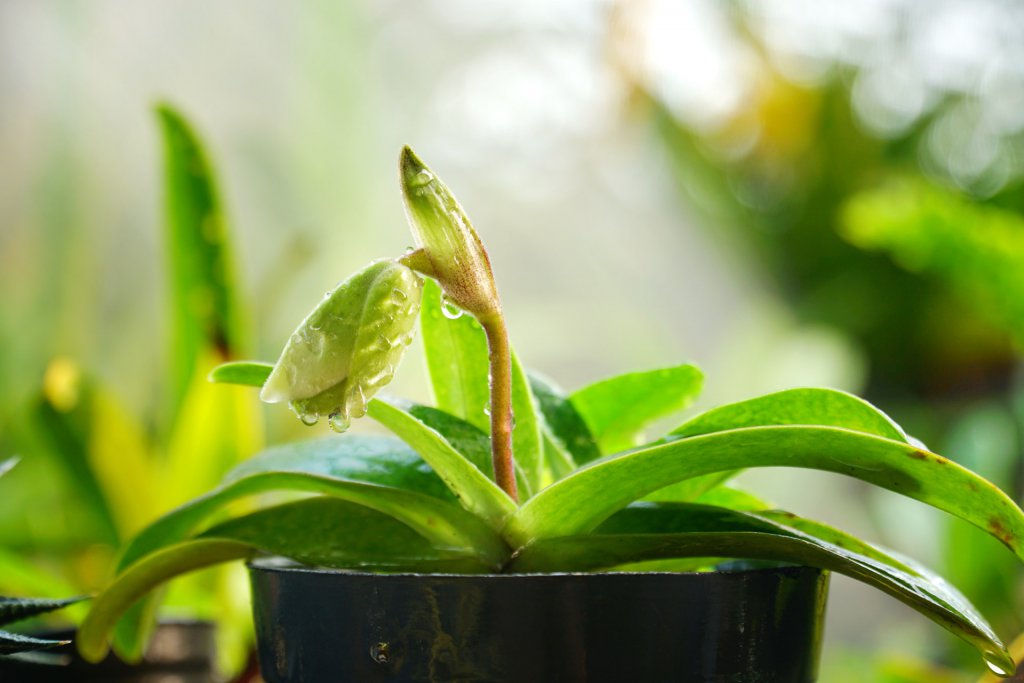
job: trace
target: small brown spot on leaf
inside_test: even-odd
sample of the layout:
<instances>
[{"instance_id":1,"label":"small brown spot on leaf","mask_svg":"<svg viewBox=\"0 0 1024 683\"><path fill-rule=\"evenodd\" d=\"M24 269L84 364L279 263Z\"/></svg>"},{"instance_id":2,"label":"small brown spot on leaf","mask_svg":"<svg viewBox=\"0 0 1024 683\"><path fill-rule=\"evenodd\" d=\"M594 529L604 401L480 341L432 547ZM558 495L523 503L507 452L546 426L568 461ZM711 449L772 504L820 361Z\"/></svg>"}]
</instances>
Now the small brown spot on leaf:
<instances>
[{"instance_id":1,"label":"small brown spot on leaf","mask_svg":"<svg viewBox=\"0 0 1024 683\"><path fill-rule=\"evenodd\" d=\"M992 534L1005 544L1009 546L1015 540L1013 535L998 518L993 517L989 521L988 527Z\"/></svg>"},{"instance_id":2,"label":"small brown spot on leaf","mask_svg":"<svg viewBox=\"0 0 1024 683\"><path fill-rule=\"evenodd\" d=\"M919 450L915 450L908 453L909 457L920 460L929 460L929 455L923 451Z\"/></svg>"}]
</instances>

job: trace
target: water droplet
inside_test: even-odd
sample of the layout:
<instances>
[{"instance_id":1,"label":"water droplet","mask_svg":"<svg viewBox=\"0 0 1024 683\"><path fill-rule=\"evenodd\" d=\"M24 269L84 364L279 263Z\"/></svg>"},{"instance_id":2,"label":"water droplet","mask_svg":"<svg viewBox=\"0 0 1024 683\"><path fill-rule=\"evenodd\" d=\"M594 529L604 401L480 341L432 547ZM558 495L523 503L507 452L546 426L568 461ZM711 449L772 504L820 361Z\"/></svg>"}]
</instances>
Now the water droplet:
<instances>
[{"instance_id":1,"label":"water droplet","mask_svg":"<svg viewBox=\"0 0 1024 683\"><path fill-rule=\"evenodd\" d=\"M399 303L406 301L408 297L407 293L400 289L396 288L392 290L391 297L394 302Z\"/></svg>"},{"instance_id":2,"label":"water droplet","mask_svg":"<svg viewBox=\"0 0 1024 683\"><path fill-rule=\"evenodd\" d=\"M1007 677L1015 673L1011 670L1004 667L1005 656L997 652L985 651L982 656L986 664L991 671L998 676Z\"/></svg>"},{"instance_id":3,"label":"water droplet","mask_svg":"<svg viewBox=\"0 0 1024 683\"><path fill-rule=\"evenodd\" d=\"M446 318L453 320L460 318L463 314L463 310L453 303L447 296L443 295L441 304L442 312Z\"/></svg>"},{"instance_id":4,"label":"water droplet","mask_svg":"<svg viewBox=\"0 0 1024 683\"><path fill-rule=\"evenodd\" d=\"M410 185L417 188L424 187L434 180L434 175L429 170L423 169L418 172L409 182Z\"/></svg>"},{"instance_id":5,"label":"water droplet","mask_svg":"<svg viewBox=\"0 0 1024 683\"><path fill-rule=\"evenodd\" d=\"M320 417L319 413L315 412L302 412L298 413L298 417L303 424L307 426L312 426L316 425L319 421Z\"/></svg>"},{"instance_id":6,"label":"water droplet","mask_svg":"<svg viewBox=\"0 0 1024 683\"><path fill-rule=\"evenodd\" d=\"M378 642L371 646L370 651L370 655L373 661L382 664L387 663L390 659L389 644L386 642Z\"/></svg>"},{"instance_id":7,"label":"water droplet","mask_svg":"<svg viewBox=\"0 0 1024 683\"><path fill-rule=\"evenodd\" d=\"M351 421L348 416L339 411L332 412L328 419L328 424L332 430L338 433L343 433L347 431L351 425Z\"/></svg>"},{"instance_id":8,"label":"water droplet","mask_svg":"<svg viewBox=\"0 0 1024 683\"><path fill-rule=\"evenodd\" d=\"M403 334L399 339L400 343L405 346L409 346L412 342L414 338L414 334L410 330L410 332Z\"/></svg>"},{"instance_id":9,"label":"water droplet","mask_svg":"<svg viewBox=\"0 0 1024 683\"><path fill-rule=\"evenodd\" d=\"M490 417L492 413L490 403L486 403L483 408L483 412L486 416Z\"/></svg>"}]
</instances>

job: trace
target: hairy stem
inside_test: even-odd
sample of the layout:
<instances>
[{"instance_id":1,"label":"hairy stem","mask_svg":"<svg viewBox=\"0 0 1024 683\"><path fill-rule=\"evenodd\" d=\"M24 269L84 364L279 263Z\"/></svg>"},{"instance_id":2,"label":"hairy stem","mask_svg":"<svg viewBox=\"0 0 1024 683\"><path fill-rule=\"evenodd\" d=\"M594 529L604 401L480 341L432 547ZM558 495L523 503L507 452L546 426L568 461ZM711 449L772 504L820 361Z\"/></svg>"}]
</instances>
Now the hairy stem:
<instances>
[{"instance_id":1,"label":"hairy stem","mask_svg":"<svg viewBox=\"0 0 1024 683\"><path fill-rule=\"evenodd\" d=\"M496 482L514 501L518 501L512 441L513 417L511 391L512 386L511 353L506 325L503 317L499 311L480 320L488 342L490 379L492 461Z\"/></svg>"}]
</instances>

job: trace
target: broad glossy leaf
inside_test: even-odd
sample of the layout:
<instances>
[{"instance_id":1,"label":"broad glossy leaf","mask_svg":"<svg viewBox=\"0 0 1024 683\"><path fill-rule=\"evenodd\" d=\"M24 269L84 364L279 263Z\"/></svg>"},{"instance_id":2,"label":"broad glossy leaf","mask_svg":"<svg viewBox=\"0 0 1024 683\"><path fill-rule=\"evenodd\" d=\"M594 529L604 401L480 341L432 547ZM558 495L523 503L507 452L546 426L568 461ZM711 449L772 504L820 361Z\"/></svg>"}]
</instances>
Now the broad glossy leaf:
<instances>
[{"instance_id":1,"label":"broad glossy leaf","mask_svg":"<svg viewBox=\"0 0 1024 683\"><path fill-rule=\"evenodd\" d=\"M393 517L422 534L432 542L443 547L463 548L478 552L481 556L500 562L506 552L498 539L484 524L455 505L424 494L373 484L324 475L293 471L267 471L252 474L238 479L165 515L138 535L127 547L119 562L119 569L125 569L141 558L165 546L184 540L198 527L233 501L267 491L292 491L324 494L364 506Z\"/></svg>"},{"instance_id":2,"label":"broad glossy leaf","mask_svg":"<svg viewBox=\"0 0 1024 683\"><path fill-rule=\"evenodd\" d=\"M364 416L369 398L391 381L406 347L411 340L421 301L422 279L410 269L396 261L382 260L370 264L344 281L327 295L300 324L290 338L260 392L260 399L270 403L287 401L305 423L313 424L323 416L330 416L332 426L341 431L347 428L351 420Z\"/></svg>"},{"instance_id":3,"label":"broad glossy leaf","mask_svg":"<svg viewBox=\"0 0 1024 683\"><path fill-rule=\"evenodd\" d=\"M128 609L162 583L182 574L231 561L250 557L255 552L250 545L232 541L202 539L169 546L147 556L121 574L99 595L93 600L92 607L78 629L75 644L83 658L94 663L102 660L108 650L107 641L117 621Z\"/></svg>"},{"instance_id":4,"label":"broad glossy leaf","mask_svg":"<svg viewBox=\"0 0 1024 683\"><path fill-rule=\"evenodd\" d=\"M488 348L486 337L478 321L469 314L453 318L446 314L439 286L429 279L425 284L423 304L420 318L428 369L437 407L474 425L486 434L490 433L490 408ZM520 498L525 499L540 488L543 448L540 427L528 379L517 357L513 352L512 368L513 450L520 477Z\"/></svg>"},{"instance_id":5,"label":"broad glossy leaf","mask_svg":"<svg viewBox=\"0 0 1024 683\"><path fill-rule=\"evenodd\" d=\"M710 489L695 498L692 502L698 504L711 505L741 511L758 511L770 509L773 505L746 491L728 486L719 486Z\"/></svg>"},{"instance_id":6,"label":"broad glossy leaf","mask_svg":"<svg viewBox=\"0 0 1024 683\"><path fill-rule=\"evenodd\" d=\"M273 364L255 361L232 361L234 362L223 363L213 368L208 377L209 381L216 383L232 384L256 387L262 387L273 368Z\"/></svg>"},{"instance_id":7,"label":"broad glossy leaf","mask_svg":"<svg viewBox=\"0 0 1024 683\"><path fill-rule=\"evenodd\" d=\"M21 598L7 597L0 597L0 625L5 625L25 619L58 610L86 599L83 597L64 599Z\"/></svg>"},{"instance_id":8,"label":"broad glossy leaf","mask_svg":"<svg viewBox=\"0 0 1024 683\"><path fill-rule=\"evenodd\" d=\"M465 508L494 528L500 528L516 506L508 495L458 451L438 432L417 419L400 405L393 405L380 400L372 400L369 405L369 416L381 423L415 450L432 468L455 495Z\"/></svg>"},{"instance_id":9,"label":"broad glossy leaf","mask_svg":"<svg viewBox=\"0 0 1024 683\"><path fill-rule=\"evenodd\" d=\"M586 533L624 506L672 483L697 476L743 468L775 466L811 468L845 474L924 502L961 518L992 534L1020 557L1024 557L1024 513L997 487L943 457L901 442L834 427L778 426L739 429L692 437L641 448L597 461L548 487L520 508L509 522L504 536L519 546L540 538Z\"/></svg>"},{"instance_id":10,"label":"broad glossy leaf","mask_svg":"<svg viewBox=\"0 0 1024 683\"><path fill-rule=\"evenodd\" d=\"M908 443L908 437L898 425L882 412L867 402L849 393L830 389L800 388L782 391L718 407L696 416L672 431L670 437L690 437L738 428L780 425L806 425L839 427Z\"/></svg>"},{"instance_id":11,"label":"broad glossy leaf","mask_svg":"<svg viewBox=\"0 0 1024 683\"><path fill-rule=\"evenodd\" d=\"M703 374L693 365L681 365L657 370L624 374L592 384L573 393L570 398L572 404L582 417L604 453L613 453L636 446L643 430L651 422L684 409L698 394L703 384Z\"/></svg>"},{"instance_id":12,"label":"broad glossy leaf","mask_svg":"<svg viewBox=\"0 0 1024 683\"><path fill-rule=\"evenodd\" d=\"M726 471L695 477L681 481L647 495L643 500L663 502L691 502L712 491L737 475L739 471Z\"/></svg>"},{"instance_id":13,"label":"broad glossy leaf","mask_svg":"<svg viewBox=\"0 0 1024 683\"><path fill-rule=\"evenodd\" d=\"M493 571L493 567L483 564L473 553L437 547L407 526L388 516L360 505L329 497L317 497L275 506L215 525L201 534L199 538L232 540L250 544L254 548L269 554L283 556L308 564L338 568L361 568L379 571L434 572L446 571L479 572Z\"/></svg>"},{"instance_id":14,"label":"broad glossy leaf","mask_svg":"<svg viewBox=\"0 0 1024 683\"><path fill-rule=\"evenodd\" d=\"M837 571L880 589L907 604L970 643L1002 666L1010 663L1005 648L985 621L962 595L935 575L907 565L887 552L831 528L791 516L785 518L798 524L804 529L783 524L763 515L736 512L707 506L640 504L615 514L590 535L546 539L527 547L518 554L511 567L515 571L595 570L628 562L665 558L716 556L785 561ZM825 538L819 537L816 532L824 532Z\"/></svg>"},{"instance_id":15,"label":"broad glossy leaf","mask_svg":"<svg viewBox=\"0 0 1024 683\"><path fill-rule=\"evenodd\" d=\"M566 465L572 464L571 470L577 465L584 464L600 457L601 452L586 423L566 394L551 381L537 374L531 373L529 377L531 388L543 419L543 428L550 436L569 456Z\"/></svg>"},{"instance_id":16,"label":"broad glossy leaf","mask_svg":"<svg viewBox=\"0 0 1024 683\"><path fill-rule=\"evenodd\" d=\"M157 108L164 146L165 235L171 298L171 332L168 342L171 356L167 388L170 394L169 416L173 418L192 378L197 373L200 354L213 349L225 361L244 351L244 332L234 279L235 275L229 231L209 158L193 128L180 113L166 103Z\"/></svg>"},{"instance_id":17,"label":"broad glossy leaf","mask_svg":"<svg viewBox=\"0 0 1024 683\"><path fill-rule=\"evenodd\" d=\"M451 501L456 500L446 486L415 451L396 437L382 435L346 434L341 436L336 435L273 446L242 462L226 475L223 484L230 484L253 475L271 472L304 473L403 489Z\"/></svg>"}]
</instances>

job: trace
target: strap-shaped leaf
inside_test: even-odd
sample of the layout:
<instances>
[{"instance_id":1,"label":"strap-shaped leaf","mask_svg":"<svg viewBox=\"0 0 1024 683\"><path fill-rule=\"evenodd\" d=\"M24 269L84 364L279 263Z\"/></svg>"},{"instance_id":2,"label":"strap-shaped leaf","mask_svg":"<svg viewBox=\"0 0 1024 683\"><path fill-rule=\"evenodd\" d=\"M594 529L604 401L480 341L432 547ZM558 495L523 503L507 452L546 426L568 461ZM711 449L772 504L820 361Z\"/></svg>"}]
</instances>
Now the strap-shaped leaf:
<instances>
[{"instance_id":1,"label":"strap-shaped leaf","mask_svg":"<svg viewBox=\"0 0 1024 683\"><path fill-rule=\"evenodd\" d=\"M530 373L529 378L532 391L535 397L543 419L543 430L570 456L567 465L572 465L571 469L601 457L601 452L585 421L566 394L550 380L535 373Z\"/></svg>"},{"instance_id":2,"label":"strap-shaped leaf","mask_svg":"<svg viewBox=\"0 0 1024 683\"><path fill-rule=\"evenodd\" d=\"M0 630L0 655L8 655L46 649L68 644L71 641L66 641L46 639L42 639L4 631Z\"/></svg>"},{"instance_id":3,"label":"strap-shaped leaf","mask_svg":"<svg viewBox=\"0 0 1024 683\"><path fill-rule=\"evenodd\" d=\"M380 400L372 400L369 405L368 415L382 424L413 448L432 468L442 479L464 507L496 529L501 528L507 518L516 508L515 503L500 488L458 451L437 431L429 427L398 405L393 405Z\"/></svg>"},{"instance_id":4,"label":"strap-shaped leaf","mask_svg":"<svg viewBox=\"0 0 1024 683\"><path fill-rule=\"evenodd\" d=\"M519 509L509 522L505 535L513 544L523 545L535 539L584 533L592 529L616 511L654 491L691 477L743 468L777 466L817 469L848 475L924 502L961 518L990 533L1024 559L1024 513L997 487L944 457L901 442L834 427L776 426L737 429L663 443L602 459L551 485Z\"/></svg>"},{"instance_id":5,"label":"strap-shaped leaf","mask_svg":"<svg viewBox=\"0 0 1024 683\"><path fill-rule=\"evenodd\" d=\"M654 370L624 374L592 384L573 393L570 397L572 404L584 420L604 454L614 453L636 446L643 430L649 423L683 409L699 394L703 381L703 375L699 369L690 364Z\"/></svg>"},{"instance_id":6,"label":"strap-shaped leaf","mask_svg":"<svg viewBox=\"0 0 1024 683\"><path fill-rule=\"evenodd\" d=\"M262 387L273 370L273 364L255 361L235 361L217 365L210 373L208 378L211 382L218 383L233 384L256 387Z\"/></svg>"},{"instance_id":7,"label":"strap-shaped leaf","mask_svg":"<svg viewBox=\"0 0 1024 683\"><path fill-rule=\"evenodd\" d=\"M525 548L514 558L511 569L518 571L596 570L628 562L669 558L714 556L786 561L836 571L873 586L902 601L979 649L993 663L1012 670L1012 662L1002 643L984 619L960 593L929 571L910 565L890 553L831 528L786 515L796 526L785 525L767 516L732 511L707 506L640 504L626 509L608 519L594 534L546 539Z\"/></svg>"},{"instance_id":8,"label":"strap-shaped leaf","mask_svg":"<svg viewBox=\"0 0 1024 683\"><path fill-rule=\"evenodd\" d=\"M171 299L171 335L169 339L170 360L167 388L170 393L169 417L173 417L196 371L200 355L213 349L225 360L245 350L244 326L235 288L231 240L211 164L201 141L187 120L168 104L161 104L157 109L164 146L165 237L167 249Z\"/></svg>"},{"instance_id":9,"label":"strap-shaped leaf","mask_svg":"<svg viewBox=\"0 0 1024 683\"><path fill-rule=\"evenodd\" d=\"M166 546L186 539L192 531L230 503L241 498L268 491L283 490L324 494L364 506L395 518L423 535L433 543L445 547L472 550L491 561L500 562L506 553L500 541L484 524L455 505L431 496L390 487L304 472L270 471L256 473L236 480L167 514L138 535L127 547L119 562L119 569L124 569L141 558Z\"/></svg>"},{"instance_id":10,"label":"strap-shaped leaf","mask_svg":"<svg viewBox=\"0 0 1024 683\"><path fill-rule=\"evenodd\" d=\"M774 393L714 408L690 419L671 432L672 437L690 437L738 428L783 425L806 425L839 427L908 443L908 436L892 419L863 399L848 393L832 389L798 388Z\"/></svg>"},{"instance_id":11,"label":"strap-shaped leaf","mask_svg":"<svg viewBox=\"0 0 1024 683\"><path fill-rule=\"evenodd\" d=\"M203 539L169 546L147 556L124 572L99 595L94 600L91 608L78 630L75 644L83 658L91 662L98 662L106 655L108 638L119 618L135 603L144 597L157 586L177 576L200 569L251 556L254 551L250 545L233 541Z\"/></svg>"},{"instance_id":12,"label":"strap-shaped leaf","mask_svg":"<svg viewBox=\"0 0 1024 683\"><path fill-rule=\"evenodd\" d=\"M25 619L57 610L87 599L83 597L77 597L65 599L19 598L9 597L0 597L0 625L5 625Z\"/></svg>"},{"instance_id":13,"label":"strap-shaped leaf","mask_svg":"<svg viewBox=\"0 0 1024 683\"><path fill-rule=\"evenodd\" d=\"M420 319L428 370L437 407L472 424L487 434L490 430L489 404L490 400L488 350L486 336L478 321L470 315L451 316L442 300L439 286L433 280L426 280ZM512 369L512 403L515 420L512 435L514 458L527 488L520 487L519 496L524 500L540 487L542 463L542 436L529 381L519 360L513 352Z\"/></svg>"}]
</instances>

